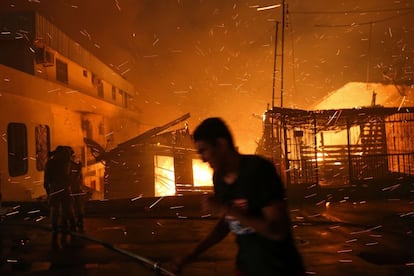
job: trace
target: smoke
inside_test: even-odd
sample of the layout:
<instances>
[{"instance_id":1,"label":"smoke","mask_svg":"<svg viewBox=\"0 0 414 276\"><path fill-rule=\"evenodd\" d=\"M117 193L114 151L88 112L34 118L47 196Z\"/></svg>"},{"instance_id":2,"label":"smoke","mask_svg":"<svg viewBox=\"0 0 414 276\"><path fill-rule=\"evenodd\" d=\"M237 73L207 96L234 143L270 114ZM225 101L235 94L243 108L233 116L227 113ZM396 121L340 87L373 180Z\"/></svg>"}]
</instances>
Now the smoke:
<instances>
[{"instance_id":1,"label":"smoke","mask_svg":"<svg viewBox=\"0 0 414 276\"><path fill-rule=\"evenodd\" d=\"M254 152L254 141L261 136L261 121L252 114L261 114L272 101L272 94L275 106L279 106L281 101L281 28L277 40L276 83L273 89L273 77L275 34L275 21L282 21L281 8L257 12L256 7L276 4L274 1L236 1L152 0L138 1L134 0L92 1L69 0L30 2L23 0L9 0L0 2L1 11L26 8L37 9L82 45L112 67L135 85L138 93L135 99L142 111L142 124L153 127L191 111L190 128L195 128L196 124L208 116L221 116L232 126L238 146L246 152ZM380 81L412 84L414 47L412 41L414 23L410 19L414 9L409 0L395 2L391 0L371 1L311 1L287 0L287 10L285 36L283 101L285 107L307 108L325 95L351 81Z\"/></svg>"}]
</instances>

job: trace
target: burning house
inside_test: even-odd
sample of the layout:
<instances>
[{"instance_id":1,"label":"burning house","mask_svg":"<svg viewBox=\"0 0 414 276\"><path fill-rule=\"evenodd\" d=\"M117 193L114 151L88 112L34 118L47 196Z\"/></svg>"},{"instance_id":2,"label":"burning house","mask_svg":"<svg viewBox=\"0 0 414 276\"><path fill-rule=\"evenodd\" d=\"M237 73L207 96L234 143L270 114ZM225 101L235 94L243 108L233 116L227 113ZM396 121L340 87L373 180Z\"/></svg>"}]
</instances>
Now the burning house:
<instances>
[{"instance_id":1,"label":"burning house","mask_svg":"<svg viewBox=\"0 0 414 276\"><path fill-rule=\"evenodd\" d=\"M273 160L288 188L309 187L329 188L336 187L355 187L367 185L376 185L383 188L382 183L389 187L396 179L409 178L414 175L414 108L410 107L401 108L373 106L364 108L332 109L311 111L276 107L265 112L264 117L264 131L256 152Z\"/></svg>"},{"instance_id":2,"label":"burning house","mask_svg":"<svg viewBox=\"0 0 414 276\"><path fill-rule=\"evenodd\" d=\"M169 196L189 193L211 191L212 186L210 169L207 164L201 162L193 145L187 123L181 128L168 131L166 130L190 117L188 113L162 126L151 129L135 137L124 142L107 152L96 143L91 140L85 140L96 160L103 163L105 167L104 181L105 185L104 194L104 199L131 198L157 196Z\"/></svg>"}]
</instances>

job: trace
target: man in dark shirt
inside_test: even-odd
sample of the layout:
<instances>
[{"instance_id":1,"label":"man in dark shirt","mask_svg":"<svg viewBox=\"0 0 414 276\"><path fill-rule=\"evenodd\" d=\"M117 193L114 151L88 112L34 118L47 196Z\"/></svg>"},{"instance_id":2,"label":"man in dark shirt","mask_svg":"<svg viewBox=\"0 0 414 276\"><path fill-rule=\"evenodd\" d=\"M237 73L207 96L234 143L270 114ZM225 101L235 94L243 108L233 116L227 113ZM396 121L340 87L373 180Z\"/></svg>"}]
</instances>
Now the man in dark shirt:
<instances>
[{"instance_id":1,"label":"man in dark shirt","mask_svg":"<svg viewBox=\"0 0 414 276\"><path fill-rule=\"evenodd\" d=\"M200 254L223 239L230 231L235 234L238 247L235 275L256 275L260 276L275 275L306 275L303 262L294 242L284 189L282 182L271 162L259 156L239 154L235 148L232 136L226 124L219 118L208 118L197 127L193 135L196 147L203 161L208 163L214 171L213 179L214 189L214 196L209 197L204 203L204 207L220 216L217 224L210 234L203 240L188 254L177 259L175 263L177 273L187 263L193 260Z\"/></svg>"},{"instance_id":2,"label":"man in dark shirt","mask_svg":"<svg viewBox=\"0 0 414 276\"><path fill-rule=\"evenodd\" d=\"M58 146L55 151L52 152L46 164L44 175L44 187L48 197L50 212L50 216L52 227L52 244L54 247L58 247L57 240L59 231L61 231L61 239L62 245L66 245L68 233L74 230L75 224L72 207L72 202L70 196L70 189L69 185L70 179L70 153L67 147L63 146Z\"/></svg>"}]
</instances>

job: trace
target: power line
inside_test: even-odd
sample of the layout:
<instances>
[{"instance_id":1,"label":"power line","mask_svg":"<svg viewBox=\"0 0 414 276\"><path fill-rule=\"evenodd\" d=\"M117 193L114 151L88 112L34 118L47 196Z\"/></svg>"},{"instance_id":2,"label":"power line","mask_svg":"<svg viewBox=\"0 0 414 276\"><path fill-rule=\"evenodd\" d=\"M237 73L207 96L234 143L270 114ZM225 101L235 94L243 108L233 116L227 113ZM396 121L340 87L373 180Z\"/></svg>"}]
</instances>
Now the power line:
<instances>
[{"instance_id":1,"label":"power line","mask_svg":"<svg viewBox=\"0 0 414 276\"><path fill-rule=\"evenodd\" d=\"M403 16L413 13L414 13L414 9L412 10L407 12L381 19L377 20L373 20L365 22L357 23L353 22L352 24L316 24L315 27L325 27L329 28L346 27L351 27L358 26L367 25L375 23L379 23L387 21Z\"/></svg>"},{"instance_id":2,"label":"power line","mask_svg":"<svg viewBox=\"0 0 414 276\"><path fill-rule=\"evenodd\" d=\"M288 13L293 14L351 14L360 13L358 14L365 13L370 13L389 12L394 12L409 11L413 11L414 7L408 7L406 8L398 8L378 9L358 10L352 10L332 11L291 11Z\"/></svg>"}]
</instances>

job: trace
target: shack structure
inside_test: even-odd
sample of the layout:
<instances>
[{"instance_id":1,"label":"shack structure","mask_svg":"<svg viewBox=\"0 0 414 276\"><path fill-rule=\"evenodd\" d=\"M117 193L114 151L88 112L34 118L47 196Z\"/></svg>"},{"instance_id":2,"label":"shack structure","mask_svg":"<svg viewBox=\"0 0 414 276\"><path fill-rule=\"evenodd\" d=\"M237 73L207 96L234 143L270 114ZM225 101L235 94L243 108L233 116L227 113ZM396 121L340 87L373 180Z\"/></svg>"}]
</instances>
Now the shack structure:
<instances>
[{"instance_id":1,"label":"shack structure","mask_svg":"<svg viewBox=\"0 0 414 276\"><path fill-rule=\"evenodd\" d=\"M172 130L167 130L190 117L188 113L163 125L149 130L131 139L119 144L114 148L107 152L95 142L90 140L85 141L97 161L105 164L104 183L104 199L138 198L142 197L167 196L207 192L212 190L211 173L207 164L202 163L194 147L187 123L183 127Z\"/></svg>"},{"instance_id":2,"label":"shack structure","mask_svg":"<svg viewBox=\"0 0 414 276\"><path fill-rule=\"evenodd\" d=\"M345 187L363 185L367 183L377 182L404 177L412 177L414 173L414 107L399 108L375 106L374 107L324 110L305 110L274 107L265 112L263 120L263 135L258 144L257 152L273 160L288 189L300 185L306 185L306 187Z\"/></svg>"}]
</instances>

